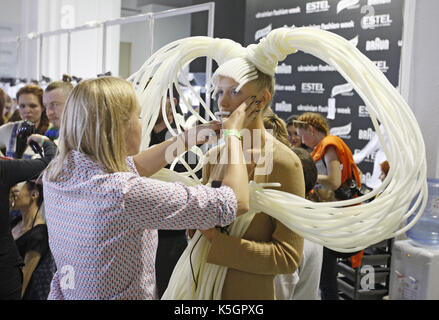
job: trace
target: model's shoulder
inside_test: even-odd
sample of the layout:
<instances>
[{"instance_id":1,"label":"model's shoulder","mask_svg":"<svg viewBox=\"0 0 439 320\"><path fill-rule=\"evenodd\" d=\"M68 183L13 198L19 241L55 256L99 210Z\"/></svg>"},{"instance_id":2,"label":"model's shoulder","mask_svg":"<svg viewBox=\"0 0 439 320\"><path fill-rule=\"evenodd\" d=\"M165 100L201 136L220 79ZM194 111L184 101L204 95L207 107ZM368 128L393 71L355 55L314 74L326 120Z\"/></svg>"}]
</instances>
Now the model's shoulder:
<instances>
[{"instance_id":1,"label":"model's shoulder","mask_svg":"<svg viewBox=\"0 0 439 320\"><path fill-rule=\"evenodd\" d=\"M279 164L285 163L285 165L293 165L296 163L300 163L300 160L296 153L289 147L275 139L273 139L273 159L275 163L281 163Z\"/></svg>"}]
</instances>

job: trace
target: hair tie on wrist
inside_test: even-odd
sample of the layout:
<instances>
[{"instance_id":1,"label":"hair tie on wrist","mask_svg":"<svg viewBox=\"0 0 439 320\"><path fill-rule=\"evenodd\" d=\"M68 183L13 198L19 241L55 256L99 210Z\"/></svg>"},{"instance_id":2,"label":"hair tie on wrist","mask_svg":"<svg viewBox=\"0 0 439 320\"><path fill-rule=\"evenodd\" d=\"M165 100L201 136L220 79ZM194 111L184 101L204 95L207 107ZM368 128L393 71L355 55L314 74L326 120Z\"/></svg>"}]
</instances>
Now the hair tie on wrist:
<instances>
[{"instance_id":1,"label":"hair tie on wrist","mask_svg":"<svg viewBox=\"0 0 439 320\"><path fill-rule=\"evenodd\" d=\"M235 136L240 140L242 140L242 137L239 131L231 129L225 129L223 133L223 137L226 138L228 137L226 136Z\"/></svg>"}]
</instances>

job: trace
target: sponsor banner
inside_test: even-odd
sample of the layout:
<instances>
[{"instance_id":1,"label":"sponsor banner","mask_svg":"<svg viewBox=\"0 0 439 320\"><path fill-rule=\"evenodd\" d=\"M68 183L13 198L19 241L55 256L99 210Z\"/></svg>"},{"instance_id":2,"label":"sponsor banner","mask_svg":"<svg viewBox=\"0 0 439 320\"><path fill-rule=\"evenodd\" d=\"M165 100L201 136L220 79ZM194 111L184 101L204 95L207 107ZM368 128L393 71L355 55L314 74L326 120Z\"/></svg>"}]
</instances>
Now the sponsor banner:
<instances>
[{"instance_id":1,"label":"sponsor banner","mask_svg":"<svg viewBox=\"0 0 439 320\"><path fill-rule=\"evenodd\" d=\"M394 86L398 87L402 40L403 14L404 0L327 0L323 1L281 0L272 1L260 0L253 0L246 3L246 16L245 45L256 43L273 29L283 27L311 27L333 32L345 38L372 61ZM375 131L366 104L356 92L354 87L331 65L311 55L299 51L280 62L276 70L276 80L275 95L273 99L273 109L283 120L293 114L300 114L304 112L317 112L328 118L332 133L344 138L352 151L363 149L374 135ZM359 166L366 178L371 174L373 167L374 156L368 156Z\"/></svg>"}]
</instances>

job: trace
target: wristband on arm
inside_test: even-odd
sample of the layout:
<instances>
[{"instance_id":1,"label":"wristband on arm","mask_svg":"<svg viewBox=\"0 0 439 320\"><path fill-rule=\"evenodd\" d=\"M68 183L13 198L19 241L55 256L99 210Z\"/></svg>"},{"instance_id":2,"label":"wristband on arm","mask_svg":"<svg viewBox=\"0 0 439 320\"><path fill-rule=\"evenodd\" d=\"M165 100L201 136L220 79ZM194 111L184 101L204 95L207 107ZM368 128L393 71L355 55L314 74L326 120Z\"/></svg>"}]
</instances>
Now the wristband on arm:
<instances>
[{"instance_id":1,"label":"wristband on arm","mask_svg":"<svg viewBox=\"0 0 439 320\"><path fill-rule=\"evenodd\" d=\"M240 140L242 140L242 137L240 133L239 132L239 131L231 129L225 129L223 133L224 140L225 138L226 140L227 136L235 136Z\"/></svg>"}]
</instances>

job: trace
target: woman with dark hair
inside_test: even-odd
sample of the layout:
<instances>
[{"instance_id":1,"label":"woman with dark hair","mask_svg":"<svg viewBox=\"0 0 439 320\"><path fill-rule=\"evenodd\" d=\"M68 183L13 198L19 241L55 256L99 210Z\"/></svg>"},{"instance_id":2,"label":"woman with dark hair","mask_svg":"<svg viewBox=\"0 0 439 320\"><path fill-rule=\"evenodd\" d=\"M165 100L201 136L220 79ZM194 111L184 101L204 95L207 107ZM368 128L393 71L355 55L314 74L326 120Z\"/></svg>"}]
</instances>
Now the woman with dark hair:
<instances>
[{"instance_id":1,"label":"woman with dark hair","mask_svg":"<svg viewBox=\"0 0 439 320\"><path fill-rule=\"evenodd\" d=\"M14 160L0 159L0 300L7 299L20 299L22 287L22 275L21 266L23 266L23 260L19 253L11 232L11 227L9 221L9 190L18 183L38 176L56 154L56 145L51 142L48 138L40 135L32 135L28 141L32 140L39 143L43 142L44 156L43 158L28 160Z\"/></svg>"},{"instance_id":2,"label":"woman with dark hair","mask_svg":"<svg viewBox=\"0 0 439 320\"><path fill-rule=\"evenodd\" d=\"M47 130L49 125L49 121L47 117L43 103L43 90L38 85L30 84L21 88L16 95L19 108L19 111L22 121L11 122L0 126L0 148L6 148L6 156L12 158L21 158L23 155L16 155L17 143L17 135L20 128L25 121L32 123L35 127L35 133L42 135L44 135ZM27 148L24 152L24 158L27 159L31 158L34 154L30 148Z\"/></svg>"},{"instance_id":3,"label":"woman with dark hair","mask_svg":"<svg viewBox=\"0 0 439 320\"><path fill-rule=\"evenodd\" d=\"M23 299L40 300L46 300L50 289L50 283L55 271L55 264L50 253L47 228L42 212L43 196L43 185L32 181L27 181L21 188L15 191L14 196L14 208L20 210L22 215L22 220L11 230L18 249L25 265L22 270L23 274L23 281L21 293Z\"/></svg>"}]
</instances>

